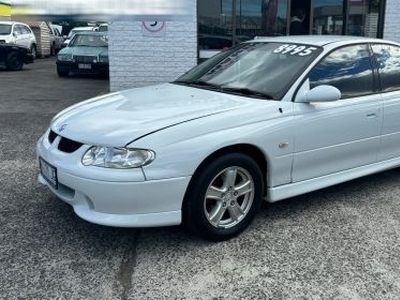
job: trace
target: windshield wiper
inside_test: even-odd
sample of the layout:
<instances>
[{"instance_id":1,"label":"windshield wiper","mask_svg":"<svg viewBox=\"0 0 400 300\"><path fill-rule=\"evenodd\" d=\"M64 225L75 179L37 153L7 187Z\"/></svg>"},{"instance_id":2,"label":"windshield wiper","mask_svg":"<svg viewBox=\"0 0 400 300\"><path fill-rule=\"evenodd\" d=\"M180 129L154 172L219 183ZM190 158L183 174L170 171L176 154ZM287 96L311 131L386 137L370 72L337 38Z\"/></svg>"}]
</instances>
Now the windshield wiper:
<instances>
[{"instance_id":1,"label":"windshield wiper","mask_svg":"<svg viewBox=\"0 0 400 300\"><path fill-rule=\"evenodd\" d=\"M242 95L251 96L257 97L265 99L273 100L273 98L271 95L264 93L256 91L246 88L242 88L226 87L222 87L222 91L228 92L237 93Z\"/></svg>"},{"instance_id":2,"label":"windshield wiper","mask_svg":"<svg viewBox=\"0 0 400 300\"><path fill-rule=\"evenodd\" d=\"M268 94L256 91L246 88L225 87L205 81L199 80L193 81L177 80L172 83L188 85L189 86L206 87L211 88L214 90L216 90L224 92L233 93L242 95L255 97L264 99L273 100L272 96Z\"/></svg>"},{"instance_id":3,"label":"windshield wiper","mask_svg":"<svg viewBox=\"0 0 400 300\"><path fill-rule=\"evenodd\" d=\"M200 80L192 81L188 81L180 80L182 81L176 80L178 81L174 81L173 83L189 85L189 86L204 87L208 87L214 89L221 90L221 86L206 81Z\"/></svg>"}]
</instances>

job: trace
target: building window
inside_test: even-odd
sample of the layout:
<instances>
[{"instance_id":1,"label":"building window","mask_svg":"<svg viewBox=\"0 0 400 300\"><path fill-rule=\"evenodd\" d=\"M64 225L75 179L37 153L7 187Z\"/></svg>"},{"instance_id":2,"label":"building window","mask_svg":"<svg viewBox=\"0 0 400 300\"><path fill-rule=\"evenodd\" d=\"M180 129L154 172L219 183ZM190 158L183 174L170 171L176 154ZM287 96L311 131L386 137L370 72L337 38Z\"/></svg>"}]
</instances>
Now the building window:
<instances>
[{"instance_id":1,"label":"building window","mask_svg":"<svg viewBox=\"0 0 400 300\"><path fill-rule=\"evenodd\" d=\"M322 34L339 35L343 34L344 22L344 0L332 0L328 1L320 0L314 0L312 10L313 15L312 30L312 34L316 34L320 35Z\"/></svg>"},{"instance_id":2,"label":"building window","mask_svg":"<svg viewBox=\"0 0 400 300\"><path fill-rule=\"evenodd\" d=\"M300 34L310 34L353 35L373 37L382 37L383 13L385 5L385 0L197 0L198 12L198 44L200 61L209 57L224 49L246 40L252 39L256 36L270 36ZM301 26L302 30L294 29L294 22Z\"/></svg>"},{"instance_id":3,"label":"building window","mask_svg":"<svg viewBox=\"0 0 400 300\"><path fill-rule=\"evenodd\" d=\"M381 0L353 0L348 2L348 10L347 29L346 34L349 35L365 36L370 37L378 37L379 12L380 4Z\"/></svg>"}]
</instances>

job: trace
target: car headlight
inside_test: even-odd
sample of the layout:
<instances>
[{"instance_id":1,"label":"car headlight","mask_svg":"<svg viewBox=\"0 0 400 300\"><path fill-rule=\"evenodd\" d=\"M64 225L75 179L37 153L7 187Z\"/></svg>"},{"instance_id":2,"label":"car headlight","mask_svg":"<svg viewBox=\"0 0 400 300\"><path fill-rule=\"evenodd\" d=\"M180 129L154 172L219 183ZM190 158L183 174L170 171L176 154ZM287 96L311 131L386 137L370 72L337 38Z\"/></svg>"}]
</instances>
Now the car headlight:
<instances>
[{"instance_id":1,"label":"car headlight","mask_svg":"<svg viewBox=\"0 0 400 300\"><path fill-rule=\"evenodd\" d=\"M155 153L150 150L141 149L123 148L117 148L97 146L94 146L88 149L82 158L82 164L86 166L94 166L108 168L115 168L120 169L135 168L144 166L152 162L155 158Z\"/></svg>"},{"instance_id":2,"label":"car headlight","mask_svg":"<svg viewBox=\"0 0 400 300\"><path fill-rule=\"evenodd\" d=\"M72 54L58 54L57 59L60 61L72 61L73 57L72 58Z\"/></svg>"},{"instance_id":3,"label":"car headlight","mask_svg":"<svg viewBox=\"0 0 400 300\"><path fill-rule=\"evenodd\" d=\"M100 56L99 58L99 62L106 63L108 63L109 62L108 57L109 56Z\"/></svg>"}]
</instances>

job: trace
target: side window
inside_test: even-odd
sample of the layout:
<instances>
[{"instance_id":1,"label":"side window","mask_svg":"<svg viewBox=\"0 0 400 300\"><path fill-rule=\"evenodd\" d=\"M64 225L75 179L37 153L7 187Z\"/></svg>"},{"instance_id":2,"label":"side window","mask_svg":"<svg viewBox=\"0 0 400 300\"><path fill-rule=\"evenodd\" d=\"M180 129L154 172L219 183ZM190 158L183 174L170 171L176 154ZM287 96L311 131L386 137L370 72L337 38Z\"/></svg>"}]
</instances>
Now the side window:
<instances>
[{"instance_id":1,"label":"side window","mask_svg":"<svg viewBox=\"0 0 400 300\"><path fill-rule=\"evenodd\" d=\"M21 35L22 33L21 26L19 25L15 25L14 28L14 33L18 34L16 35Z\"/></svg>"},{"instance_id":2,"label":"side window","mask_svg":"<svg viewBox=\"0 0 400 300\"><path fill-rule=\"evenodd\" d=\"M21 29L23 34L30 34L31 32L29 28L25 26L21 25Z\"/></svg>"},{"instance_id":3,"label":"side window","mask_svg":"<svg viewBox=\"0 0 400 300\"><path fill-rule=\"evenodd\" d=\"M325 84L334 86L340 90L342 94L342 99L347 98L370 94L374 92L374 83L371 59L370 51L367 45L354 45L341 48L334 51L317 64L310 73L309 76L311 88L320 85Z\"/></svg>"},{"instance_id":4,"label":"side window","mask_svg":"<svg viewBox=\"0 0 400 300\"><path fill-rule=\"evenodd\" d=\"M371 46L377 59L378 67L378 71L380 76L381 84L382 91L386 92L391 91L400 90L400 47L389 45L380 44L376 44Z\"/></svg>"}]
</instances>

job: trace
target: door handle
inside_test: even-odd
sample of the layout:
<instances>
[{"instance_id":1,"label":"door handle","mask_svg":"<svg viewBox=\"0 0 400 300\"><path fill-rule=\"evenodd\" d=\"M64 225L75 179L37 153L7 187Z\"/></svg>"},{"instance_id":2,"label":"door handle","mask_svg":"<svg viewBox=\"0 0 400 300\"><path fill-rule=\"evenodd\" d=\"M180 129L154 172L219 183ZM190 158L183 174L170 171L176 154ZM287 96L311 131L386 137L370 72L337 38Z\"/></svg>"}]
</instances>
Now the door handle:
<instances>
[{"instance_id":1,"label":"door handle","mask_svg":"<svg viewBox=\"0 0 400 300\"><path fill-rule=\"evenodd\" d=\"M365 116L367 116L367 118L372 119L372 118L376 118L377 117L377 113L369 113Z\"/></svg>"}]
</instances>

